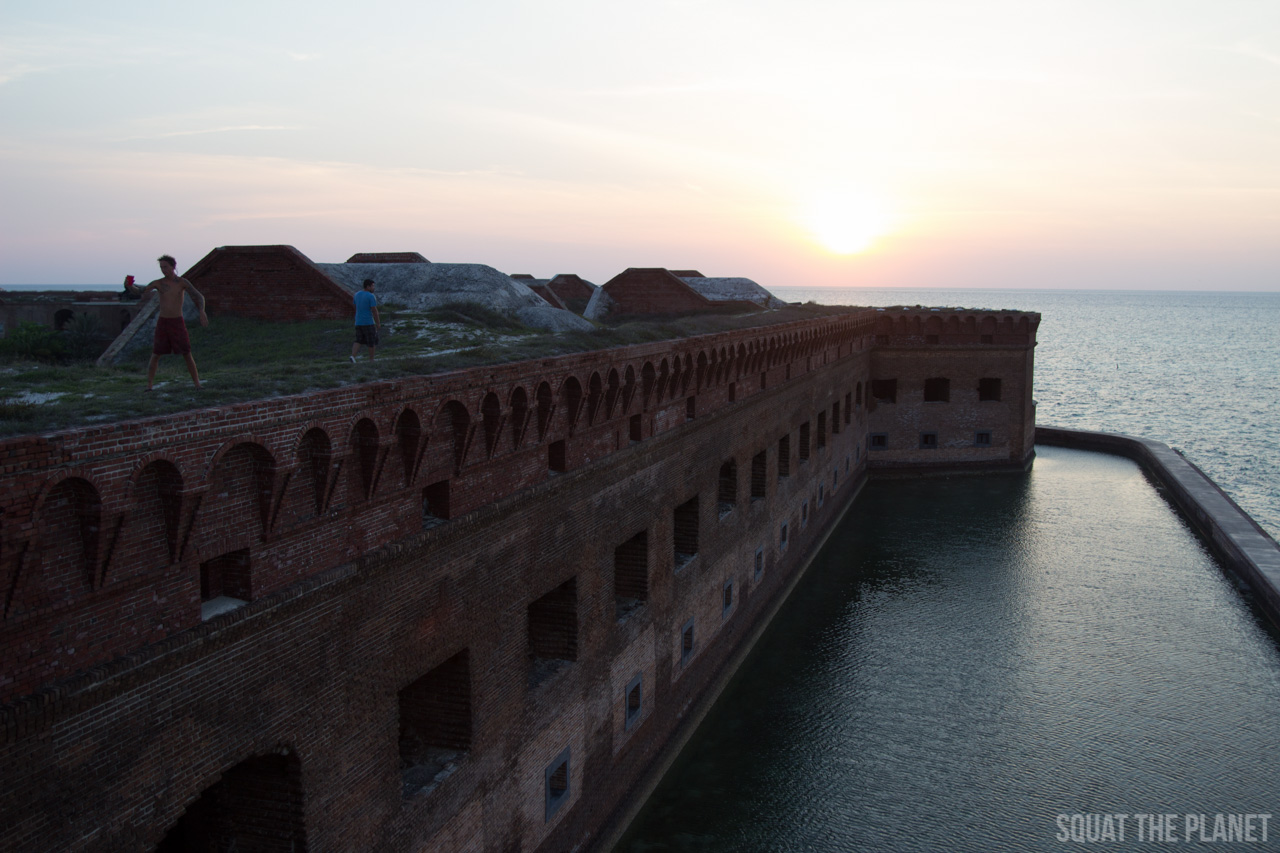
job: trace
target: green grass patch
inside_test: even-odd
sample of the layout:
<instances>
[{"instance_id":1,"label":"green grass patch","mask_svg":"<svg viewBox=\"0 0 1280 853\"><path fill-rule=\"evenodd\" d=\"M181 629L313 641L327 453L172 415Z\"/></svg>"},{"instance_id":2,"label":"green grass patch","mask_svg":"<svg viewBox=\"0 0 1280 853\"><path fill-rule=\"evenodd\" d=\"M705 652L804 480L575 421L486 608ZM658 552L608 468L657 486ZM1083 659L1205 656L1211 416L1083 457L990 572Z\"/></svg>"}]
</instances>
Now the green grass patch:
<instances>
[{"instance_id":1,"label":"green grass patch","mask_svg":"<svg viewBox=\"0 0 1280 853\"><path fill-rule=\"evenodd\" d=\"M0 401L0 435L40 433L90 424L177 413L193 409L301 393L359 383L652 342L733 329L774 324L839 312L838 308L805 305L740 316L706 315L656 321L631 321L585 331L555 334L535 332L501 315L468 305L444 307L425 314L393 306L382 306L383 333L375 362L369 363L364 352L355 366L348 360L355 334L349 321L318 320L299 323L276 323L233 317L212 317L209 327L191 326L190 333L204 388L196 392L180 356L162 356L153 392L145 392L148 348L136 352L117 365L97 368L92 362L42 363L11 355L0 359L0 383L6 391Z\"/></svg>"}]
</instances>

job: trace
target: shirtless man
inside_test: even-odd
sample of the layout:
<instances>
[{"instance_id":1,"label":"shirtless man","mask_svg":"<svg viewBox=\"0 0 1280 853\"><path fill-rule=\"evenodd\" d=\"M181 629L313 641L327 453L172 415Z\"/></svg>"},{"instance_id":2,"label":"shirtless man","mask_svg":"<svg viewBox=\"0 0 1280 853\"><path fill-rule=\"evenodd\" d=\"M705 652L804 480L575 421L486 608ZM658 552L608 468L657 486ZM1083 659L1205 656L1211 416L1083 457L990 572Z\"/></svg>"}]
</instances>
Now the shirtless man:
<instances>
[{"instance_id":1,"label":"shirtless man","mask_svg":"<svg viewBox=\"0 0 1280 853\"><path fill-rule=\"evenodd\" d=\"M176 261L172 256L164 255L157 260L163 277L151 282L140 292L141 306L154 290L159 296L159 306L152 355L148 368L147 391L151 391L160 356L175 353L183 356L196 388L200 389L200 381L196 364L192 356L189 338L183 317L184 293L189 292L199 308L199 319L202 326L208 326L204 297L189 281L175 274ZM126 284L131 292L139 294L138 288L131 281Z\"/></svg>"}]
</instances>

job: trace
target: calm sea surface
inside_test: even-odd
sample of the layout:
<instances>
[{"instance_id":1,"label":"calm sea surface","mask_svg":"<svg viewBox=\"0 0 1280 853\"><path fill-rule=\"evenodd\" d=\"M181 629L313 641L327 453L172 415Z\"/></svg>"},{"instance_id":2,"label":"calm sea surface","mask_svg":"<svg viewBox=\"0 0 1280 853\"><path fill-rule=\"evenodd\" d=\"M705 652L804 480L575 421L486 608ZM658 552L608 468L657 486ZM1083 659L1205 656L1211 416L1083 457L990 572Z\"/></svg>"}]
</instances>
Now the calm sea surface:
<instances>
[{"instance_id":1,"label":"calm sea surface","mask_svg":"<svg viewBox=\"0 0 1280 853\"><path fill-rule=\"evenodd\" d=\"M1119 458L1042 446L1028 475L870 483L663 781L618 849L625 851L884 851L1041 851L1070 849L1070 815L1127 814L1124 840L1100 842L1106 849L1168 849L1171 843L1142 840L1137 814L1176 813L1177 849L1280 849L1280 639L1133 463ZM1035 379L1038 423L1149 436L1181 449L1272 533L1280 530L1280 294L997 291L823 291L777 288L781 298L844 304L1011 308L1041 312ZM1185 839L1186 814L1216 814L1269 813L1274 817L1266 844L1203 844Z\"/></svg>"},{"instance_id":2,"label":"calm sea surface","mask_svg":"<svg viewBox=\"0 0 1280 853\"><path fill-rule=\"evenodd\" d=\"M1140 842L1137 814L1176 814L1176 849L1280 849L1280 641L1132 462L1116 457L1042 446L1030 474L869 484L617 848L624 851L761 851L976 853L1070 850L1070 815L1126 814L1125 841L1084 846L1128 850L1169 849L1170 843ZM1203 844L1185 839L1185 815L1207 814L1210 838L1215 814L1271 813L1267 844Z\"/></svg>"}]
</instances>

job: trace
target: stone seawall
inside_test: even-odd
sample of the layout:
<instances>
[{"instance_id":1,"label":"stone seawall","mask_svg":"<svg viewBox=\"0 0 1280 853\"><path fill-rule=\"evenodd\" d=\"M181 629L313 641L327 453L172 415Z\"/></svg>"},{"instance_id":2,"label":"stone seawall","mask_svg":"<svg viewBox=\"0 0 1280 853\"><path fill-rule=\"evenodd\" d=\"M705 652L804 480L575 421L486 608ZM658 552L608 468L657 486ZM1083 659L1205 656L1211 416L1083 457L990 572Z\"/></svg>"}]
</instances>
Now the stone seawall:
<instances>
[{"instance_id":1,"label":"stone seawall","mask_svg":"<svg viewBox=\"0 0 1280 853\"><path fill-rule=\"evenodd\" d=\"M1162 486L1167 497L1210 545L1218 557L1254 590L1259 602L1274 624L1280 627L1280 546L1214 482L1179 452L1158 441L1118 434L1047 427L1036 427L1036 443L1121 455L1134 460Z\"/></svg>"}]
</instances>

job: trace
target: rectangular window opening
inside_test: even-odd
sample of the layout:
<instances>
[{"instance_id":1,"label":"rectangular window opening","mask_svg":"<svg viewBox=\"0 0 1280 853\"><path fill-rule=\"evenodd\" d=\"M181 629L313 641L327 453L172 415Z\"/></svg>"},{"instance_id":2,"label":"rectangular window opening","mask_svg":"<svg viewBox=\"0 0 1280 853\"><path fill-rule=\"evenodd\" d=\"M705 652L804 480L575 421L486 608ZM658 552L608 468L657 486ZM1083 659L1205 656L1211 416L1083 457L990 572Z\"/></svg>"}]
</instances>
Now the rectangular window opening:
<instances>
[{"instance_id":1,"label":"rectangular window opening","mask_svg":"<svg viewBox=\"0 0 1280 853\"><path fill-rule=\"evenodd\" d=\"M896 391L897 379L882 379L880 380L871 380L871 395L875 400L885 403L896 403Z\"/></svg>"},{"instance_id":2,"label":"rectangular window opening","mask_svg":"<svg viewBox=\"0 0 1280 853\"><path fill-rule=\"evenodd\" d=\"M751 497L753 501L766 499L767 495L767 456L766 451L761 451L754 456L752 461L751 484Z\"/></svg>"},{"instance_id":3,"label":"rectangular window opening","mask_svg":"<svg viewBox=\"0 0 1280 853\"><path fill-rule=\"evenodd\" d=\"M571 772L570 761L571 755L570 748L566 747L544 770L545 821L549 822L565 802L569 799Z\"/></svg>"},{"instance_id":4,"label":"rectangular window opening","mask_svg":"<svg viewBox=\"0 0 1280 853\"><path fill-rule=\"evenodd\" d=\"M642 441L642 418L641 414L635 414L629 418L629 440L634 443Z\"/></svg>"},{"instance_id":5,"label":"rectangular window opening","mask_svg":"<svg viewBox=\"0 0 1280 853\"><path fill-rule=\"evenodd\" d=\"M820 450L826 447L826 411L818 413L816 427L816 446Z\"/></svg>"},{"instance_id":6,"label":"rectangular window opening","mask_svg":"<svg viewBox=\"0 0 1280 853\"><path fill-rule=\"evenodd\" d=\"M624 696L624 731L631 731L639 721L643 711L642 673L637 673L627 685Z\"/></svg>"},{"instance_id":7,"label":"rectangular window opening","mask_svg":"<svg viewBox=\"0 0 1280 853\"><path fill-rule=\"evenodd\" d=\"M990 431L980 431L975 433L974 444L979 447L988 447L992 446L992 435Z\"/></svg>"},{"instance_id":8,"label":"rectangular window opening","mask_svg":"<svg viewBox=\"0 0 1280 853\"><path fill-rule=\"evenodd\" d=\"M979 378L978 391L979 401L1001 401L1002 397L1002 380L999 378Z\"/></svg>"},{"instance_id":9,"label":"rectangular window opening","mask_svg":"<svg viewBox=\"0 0 1280 853\"><path fill-rule=\"evenodd\" d=\"M921 449L937 450L938 446L938 436L936 432L920 432L919 447Z\"/></svg>"},{"instance_id":10,"label":"rectangular window opening","mask_svg":"<svg viewBox=\"0 0 1280 853\"><path fill-rule=\"evenodd\" d=\"M722 616L727 617L733 608L734 600L733 580L728 580L723 584L722 595Z\"/></svg>"},{"instance_id":11,"label":"rectangular window opening","mask_svg":"<svg viewBox=\"0 0 1280 853\"><path fill-rule=\"evenodd\" d=\"M250 550L246 548L230 552L201 563L200 568L201 616L203 621L246 605L252 598L251 567Z\"/></svg>"},{"instance_id":12,"label":"rectangular window opening","mask_svg":"<svg viewBox=\"0 0 1280 853\"><path fill-rule=\"evenodd\" d=\"M869 450L873 451L886 450L888 446L888 438L887 433L872 433L868 435L869 441Z\"/></svg>"},{"instance_id":13,"label":"rectangular window opening","mask_svg":"<svg viewBox=\"0 0 1280 853\"><path fill-rule=\"evenodd\" d=\"M721 467L719 475L717 503L719 517L723 518L732 512L737 502L737 475L736 460L729 459Z\"/></svg>"},{"instance_id":14,"label":"rectangular window opening","mask_svg":"<svg viewBox=\"0 0 1280 853\"><path fill-rule=\"evenodd\" d=\"M695 650L695 646L694 619L691 619L683 625L681 631L681 666L685 665L692 656Z\"/></svg>"},{"instance_id":15,"label":"rectangular window opening","mask_svg":"<svg viewBox=\"0 0 1280 853\"><path fill-rule=\"evenodd\" d=\"M431 791L456 770L471 748L472 730L472 714L469 652L464 649L399 691L399 743L402 795L406 798Z\"/></svg>"},{"instance_id":16,"label":"rectangular window opening","mask_svg":"<svg viewBox=\"0 0 1280 853\"><path fill-rule=\"evenodd\" d=\"M423 490L422 504L424 529L438 525L450 519L450 481L444 480L426 486Z\"/></svg>"},{"instance_id":17,"label":"rectangular window opening","mask_svg":"<svg viewBox=\"0 0 1280 853\"><path fill-rule=\"evenodd\" d=\"M675 566L677 570L693 559L698 552L699 538L698 497L696 496L675 509L673 513L673 547Z\"/></svg>"},{"instance_id":18,"label":"rectangular window opening","mask_svg":"<svg viewBox=\"0 0 1280 853\"><path fill-rule=\"evenodd\" d=\"M949 378L934 377L925 379L924 386L924 402L949 402Z\"/></svg>"},{"instance_id":19,"label":"rectangular window opening","mask_svg":"<svg viewBox=\"0 0 1280 853\"><path fill-rule=\"evenodd\" d=\"M614 565L615 608L617 619L624 619L647 601L648 593L648 554L647 531L642 531L615 548Z\"/></svg>"},{"instance_id":20,"label":"rectangular window opening","mask_svg":"<svg viewBox=\"0 0 1280 853\"><path fill-rule=\"evenodd\" d=\"M566 443L564 439L549 443L548 448L548 467L551 472L562 473L567 471L567 456Z\"/></svg>"},{"instance_id":21,"label":"rectangular window opening","mask_svg":"<svg viewBox=\"0 0 1280 853\"><path fill-rule=\"evenodd\" d=\"M790 476L790 437L789 434L782 437L779 441L778 477L781 478Z\"/></svg>"},{"instance_id":22,"label":"rectangular window opening","mask_svg":"<svg viewBox=\"0 0 1280 853\"><path fill-rule=\"evenodd\" d=\"M578 618L575 576L528 605L528 650L530 661L530 686L534 686L561 669L566 663L577 660Z\"/></svg>"},{"instance_id":23,"label":"rectangular window opening","mask_svg":"<svg viewBox=\"0 0 1280 853\"><path fill-rule=\"evenodd\" d=\"M807 462L810 457L810 424L806 422L800 426L799 435L799 458L801 462Z\"/></svg>"}]
</instances>

